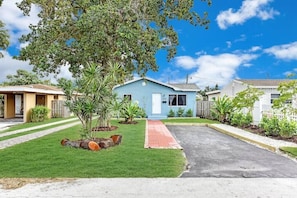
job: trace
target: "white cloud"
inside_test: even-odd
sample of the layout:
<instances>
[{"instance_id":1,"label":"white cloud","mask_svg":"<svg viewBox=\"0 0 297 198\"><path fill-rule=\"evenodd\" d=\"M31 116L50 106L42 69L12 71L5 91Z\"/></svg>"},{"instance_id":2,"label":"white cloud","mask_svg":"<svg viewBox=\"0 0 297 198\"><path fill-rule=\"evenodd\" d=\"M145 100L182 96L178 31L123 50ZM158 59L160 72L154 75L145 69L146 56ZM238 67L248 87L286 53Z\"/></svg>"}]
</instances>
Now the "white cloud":
<instances>
[{"instance_id":1,"label":"white cloud","mask_svg":"<svg viewBox=\"0 0 297 198\"><path fill-rule=\"evenodd\" d=\"M19 39L21 35L29 33L30 30L29 27L30 24L37 24L39 20L38 16L36 15L40 12L39 11L38 7L32 5L30 16L24 16L22 12L16 5L17 2L21 2L21 0L12 0L8 1L3 1L3 3L1 7L0 8L0 14L1 12L0 18L5 24L6 29L8 29L10 36L10 41L11 45L19 44L18 43L18 39Z\"/></svg>"},{"instance_id":2,"label":"white cloud","mask_svg":"<svg viewBox=\"0 0 297 198\"><path fill-rule=\"evenodd\" d=\"M268 6L269 4L272 0L244 0L242 3L241 7L236 11L231 8L227 10L220 12L216 19L219 27L222 29L227 29L229 25L230 26L234 24L242 24L249 19L255 17L259 18L262 20L267 20L273 18L274 16L279 14L279 12Z\"/></svg>"},{"instance_id":3,"label":"white cloud","mask_svg":"<svg viewBox=\"0 0 297 198\"><path fill-rule=\"evenodd\" d=\"M260 46L254 46L252 47L251 48L249 51L251 52L255 52L258 51L262 49Z\"/></svg>"},{"instance_id":4,"label":"white cloud","mask_svg":"<svg viewBox=\"0 0 297 198\"><path fill-rule=\"evenodd\" d=\"M292 43L282 45L278 45L265 49L264 52L270 54L274 55L276 58L286 60L297 60L297 41Z\"/></svg>"},{"instance_id":5,"label":"white cloud","mask_svg":"<svg viewBox=\"0 0 297 198\"><path fill-rule=\"evenodd\" d=\"M250 66L249 62L257 57L257 55L251 54L238 54L224 53L226 54L212 55L203 55L195 59L196 58L187 57L186 60L190 60L191 59L190 63L195 63L195 65L191 65L192 68L197 68L197 70L190 75L189 82L197 84L200 88L217 84L220 86L224 86L233 79L236 75L236 70L241 66ZM185 57L179 57L179 60L181 60Z\"/></svg>"},{"instance_id":6,"label":"white cloud","mask_svg":"<svg viewBox=\"0 0 297 198\"><path fill-rule=\"evenodd\" d=\"M187 56L180 56L175 58L175 62L178 67L181 67L185 69L190 69L194 68L197 64L196 65L195 59L191 58L193 57Z\"/></svg>"},{"instance_id":7,"label":"white cloud","mask_svg":"<svg viewBox=\"0 0 297 198\"><path fill-rule=\"evenodd\" d=\"M28 71L32 71L33 66L29 65L29 61L21 61L13 59L6 51L0 51L4 54L4 58L2 58L0 59L1 71L3 72L0 72L0 82L2 82L6 80L6 76L9 75L16 74L16 71L19 69L27 70Z\"/></svg>"}]
</instances>

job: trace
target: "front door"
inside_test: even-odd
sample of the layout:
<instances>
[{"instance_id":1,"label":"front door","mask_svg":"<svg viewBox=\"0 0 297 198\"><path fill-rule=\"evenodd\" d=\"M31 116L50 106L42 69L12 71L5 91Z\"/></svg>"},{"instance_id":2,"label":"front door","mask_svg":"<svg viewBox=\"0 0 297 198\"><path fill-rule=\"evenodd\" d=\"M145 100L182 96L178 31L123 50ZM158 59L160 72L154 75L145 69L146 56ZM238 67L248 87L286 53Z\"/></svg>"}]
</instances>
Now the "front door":
<instances>
[{"instance_id":1,"label":"front door","mask_svg":"<svg viewBox=\"0 0 297 198\"><path fill-rule=\"evenodd\" d=\"M161 94L159 93L156 93L152 94L152 114L161 114Z\"/></svg>"}]
</instances>

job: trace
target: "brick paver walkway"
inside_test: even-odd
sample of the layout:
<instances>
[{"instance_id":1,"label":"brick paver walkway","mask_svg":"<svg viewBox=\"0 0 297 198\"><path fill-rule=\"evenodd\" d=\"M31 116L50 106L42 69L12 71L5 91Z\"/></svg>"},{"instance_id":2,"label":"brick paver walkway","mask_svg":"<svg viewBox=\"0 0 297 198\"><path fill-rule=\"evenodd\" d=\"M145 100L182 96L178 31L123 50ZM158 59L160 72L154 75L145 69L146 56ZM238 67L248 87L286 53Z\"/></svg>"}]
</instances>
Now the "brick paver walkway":
<instances>
[{"instance_id":1,"label":"brick paver walkway","mask_svg":"<svg viewBox=\"0 0 297 198\"><path fill-rule=\"evenodd\" d=\"M146 148L155 148L178 149L182 149L182 148L175 139L167 128L161 121L157 120L147 120L146 129L145 145L143 146Z\"/></svg>"}]
</instances>

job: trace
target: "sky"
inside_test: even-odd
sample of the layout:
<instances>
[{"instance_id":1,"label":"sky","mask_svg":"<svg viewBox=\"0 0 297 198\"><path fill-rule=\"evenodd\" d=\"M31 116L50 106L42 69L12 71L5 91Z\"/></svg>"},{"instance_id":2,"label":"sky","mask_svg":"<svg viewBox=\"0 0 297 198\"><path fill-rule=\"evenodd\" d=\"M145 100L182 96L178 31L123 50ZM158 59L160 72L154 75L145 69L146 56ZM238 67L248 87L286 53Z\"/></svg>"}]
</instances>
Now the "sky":
<instances>
[{"instance_id":1,"label":"sky","mask_svg":"<svg viewBox=\"0 0 297 198\"><path fill-rule=\"evenodd\" d=\"M288 74L297 72L297 1L293 0L213 0L212 5L208 6L199 0L195 0L194 6L193 10L199 13L208 12L210 22L208 30L200 26L192 26L186 21L171 21L173 28L178 32L179 42L176 56L168 62L166 58L166 52L160 50L156 56L159 68L157 72L149 71L146 76L165 83L195 83L202 89L206 86L213 87L217 84L220 88L224 86L234 79L286 79ZM19 61L12 58L24 46L17 41L20 36L29 32L28 24L36 24L38 20L37 15L38 11L37 7L32 9L30 17L24 17L14 3L21 0L4 0L2 7L0 7L0 19L5 23L10 35L10 46L8 50L3 52L4 58L0 59L0 82L5 81L7 74L15 74L17 69L23 69L31 71L32 69L28 62ZM63 67L61 72L60 77L70 78L71 76L66 67Z\"/></svg>"}]
</instances>

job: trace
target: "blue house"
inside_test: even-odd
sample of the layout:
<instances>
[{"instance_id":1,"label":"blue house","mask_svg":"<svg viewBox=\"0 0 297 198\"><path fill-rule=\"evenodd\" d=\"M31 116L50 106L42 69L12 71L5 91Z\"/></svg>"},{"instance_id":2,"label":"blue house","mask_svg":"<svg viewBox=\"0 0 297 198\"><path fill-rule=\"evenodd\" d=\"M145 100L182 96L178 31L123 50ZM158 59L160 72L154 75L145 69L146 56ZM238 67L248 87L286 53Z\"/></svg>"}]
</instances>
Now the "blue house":
<instances>
[{"instance_id":1,"label":"blue house","mask_svg":"<svg viewBox=\"0 0 297 198\"><path fill-rule=\"evenodd\" d=\"M175 113L179 108L183 108L186 113L190 108L195 116L196 114L196 95L198 88L196 84L169 84L163 83L146 77L144 78L139 78L132 80L120 85L114 86L114 92L118 94L119 97L126 97L130 98L132 102L137 102L140 107L144 109L149 119L162 119L167 118L168 113L172 109Z\"/></svg>"}]
</instances>

